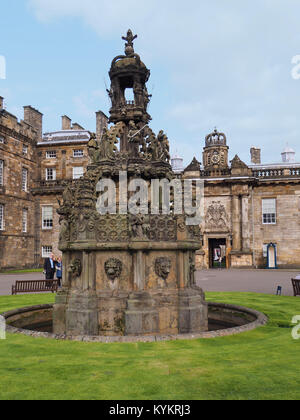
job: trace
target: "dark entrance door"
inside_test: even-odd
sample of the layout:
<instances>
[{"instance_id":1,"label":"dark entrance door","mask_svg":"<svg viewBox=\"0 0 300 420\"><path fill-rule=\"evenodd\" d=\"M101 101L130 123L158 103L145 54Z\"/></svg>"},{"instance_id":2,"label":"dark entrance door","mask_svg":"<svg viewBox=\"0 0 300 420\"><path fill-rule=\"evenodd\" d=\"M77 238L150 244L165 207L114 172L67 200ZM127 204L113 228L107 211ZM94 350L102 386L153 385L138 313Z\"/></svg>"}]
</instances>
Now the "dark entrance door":
<instances>
[{"instance_id":1,"label":"dark entrance door","mask_svg":"<svg viewBox=\"0 0 300 420\"><path fill-rule=\"evenodd\" d=\"M209 239L209 254L210 268L226 268L226 241L225 237L220 239Z\"/></svg>"}]
</instances>

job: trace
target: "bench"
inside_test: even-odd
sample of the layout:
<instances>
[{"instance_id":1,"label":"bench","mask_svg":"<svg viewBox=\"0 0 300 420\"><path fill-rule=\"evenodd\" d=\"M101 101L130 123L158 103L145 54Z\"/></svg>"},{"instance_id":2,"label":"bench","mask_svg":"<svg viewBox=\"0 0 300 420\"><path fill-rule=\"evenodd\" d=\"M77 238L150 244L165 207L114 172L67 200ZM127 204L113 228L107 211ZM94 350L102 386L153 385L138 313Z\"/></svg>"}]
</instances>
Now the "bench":
<instances>
[{"instance_id":1,"label":"bench","mask_svg":"<svg viewBox=\"0 0 300 420\"><path fill-rule=\"evenodd\" d=\"M300 297L300 279L292 279L292 281L294 292L294 296L295 296L299 295Z\"/></svg>"},{"instance_id":2,"label":"bench","mask_svg":"<svg viewBox=\"0 0 300 420\"><path fill-rule=\"evenodd\" d=\"M57 292L59 284L59 280L31 280L21 281L17 280L15 285L12 286L12 295L17 295L17 293L24 293L49 292L51 291L52 293Z\"/></svg>"}]
</instances>

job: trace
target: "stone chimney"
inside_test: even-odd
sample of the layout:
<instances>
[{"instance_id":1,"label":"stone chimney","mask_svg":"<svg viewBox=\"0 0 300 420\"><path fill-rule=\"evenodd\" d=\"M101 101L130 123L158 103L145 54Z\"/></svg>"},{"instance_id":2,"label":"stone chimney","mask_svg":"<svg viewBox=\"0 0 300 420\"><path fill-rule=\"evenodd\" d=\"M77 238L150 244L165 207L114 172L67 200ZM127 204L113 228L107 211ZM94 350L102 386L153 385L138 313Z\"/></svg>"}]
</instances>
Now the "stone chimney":
<instances>
[{"instance_id":1,"label":"stone chimney","mask_svg":"<svg viewBox=\"0 0 300 420\"><path fill-rule=\"evenodd\" d=\"M251 157L251 163L257 165L261 164L261 149L259 148L253 147L250 149Z\"/></svg>"},{"instance_id":2,"label":"stone chimney","mask_svg":"<svg viewBox=\"0 0 300 420\"><path fill-rule=\"evenodd\" d=\"M108 122L108 118L102 111L98 111L97 113L96 111L96 140L99 142L101 140L102 134L104 128L107 128Z\"/></svg>"},{"instance_id":3,"label":"stone chimney","mask_svg":"<svg viewBox=\"0 0 300 420\"><path fill-rule=\"evenodd\" d=\"M0 111L4 109L4 98L0 96Z\"/></svg>"},{"instance_id":4,"label":"stone chimney","mask_svg":"<svg viewBox=\"0 0 300 420\"><path fill-rule=\"evenodd\" d=\"M84 128L80 125L77 123L73 123L72 126L72 130L84 130Z\"/></svg>"},{"instance_id":5,"label":"stone chimney","mask_svg":"<svg viewBox=\"0 0 300 420\"><path fill-rule=\"evenodd\" d=\"M64 115L63 117L62 115L62 130L71 130L71 120L68 116Z\"/></svg>"},{"instance_id":6,"label":"stone chimney","mask_svg":"<svg viewBox=\"0 0 300 420\"><path fill-rule=\"evenodd\" d=\"M31 106L24 106L24 121L28 124L30 125L37 131L39 139L42 139L43 129L43 114Z\"/></svg>"}]
</instances>

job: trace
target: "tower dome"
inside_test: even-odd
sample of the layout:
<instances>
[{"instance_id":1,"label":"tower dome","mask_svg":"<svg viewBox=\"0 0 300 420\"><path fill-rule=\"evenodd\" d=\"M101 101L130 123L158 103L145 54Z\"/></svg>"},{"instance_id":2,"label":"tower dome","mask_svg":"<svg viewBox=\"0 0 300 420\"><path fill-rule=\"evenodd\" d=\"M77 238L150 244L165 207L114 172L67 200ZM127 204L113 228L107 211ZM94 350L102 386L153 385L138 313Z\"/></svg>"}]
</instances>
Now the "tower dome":
<instances>
[{"instance_id":1,"label":"tower dome","mask_svg":"<svg viewBox=\"0 0 300 420\"><path fill-rule=\"evenodd\" d=\"M204 169L207 170L224 169L228 169L228 152L229 148L227 145L227 140L225 134L220 132L216 128L212 133L207 135L205 138L205 145L203 155L203 161Z\"/></svg>"},{"instance_id":2,"label":"tower dome","mask_svg":"<svg viewBox=\"0 0 300 420\"><path fill-rule=\"evenodd\" d=\"M291 148L290 148L288 144L287 144L284 150L281 154L282 158L282 162L287 163L295 163L295 151Z\"/></svg>"},{"instance_id":3,"label":"tower dome","mask_svg":"<svg viewBox=\"0 0 300 420\"><path fill-rule=\"evenodd\" d=\"M216 128L212 133L206 136L205 141L206 147L220 145L226 146L227 142L227 141L226 137L224 133L220 133Z\"/></svg>"}]
</instances>

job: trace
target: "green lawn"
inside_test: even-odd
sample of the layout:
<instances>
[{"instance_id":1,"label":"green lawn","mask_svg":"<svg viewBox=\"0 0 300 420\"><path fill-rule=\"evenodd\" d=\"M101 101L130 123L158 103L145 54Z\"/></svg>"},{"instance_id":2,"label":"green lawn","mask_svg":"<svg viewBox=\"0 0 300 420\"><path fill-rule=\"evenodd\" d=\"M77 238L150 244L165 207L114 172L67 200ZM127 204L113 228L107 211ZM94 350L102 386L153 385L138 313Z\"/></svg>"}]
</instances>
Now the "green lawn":
<instances>
[{"instance_id":1,"label":"green lawn","mask_svg":"<svg viewBox=\"0 0 300 420\"><path fill-rule=\"evenodd\" d=\"M271 318L268 325L253 331L234 336L212 339L204 339L155 343L113 344L69 342L62 342L46 339L36 339L20 335L8 334L7 339L0 341L0 399L179 399L300 399L300 340L293 340L291 336L291 320L294 315L300 315L300 298L280 297L248 293L207 293L207 300L243 305L263 312ZM0 313L13 308L30 305L53 302L54 296L48 295L0 297Z\"/></svg>"},{"instance_id":2,"label":"green lawn","mask_svg":"<svg viewBox=\"0 0 300 420\"><path fill-rule=\"evenodd\" d=\"M29 269L11 270L4 270L0 271L0 274L25 274L30 273L43 272L43 269L41 268L39 269Z\"/></svg>"}]
</instances>

